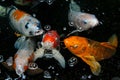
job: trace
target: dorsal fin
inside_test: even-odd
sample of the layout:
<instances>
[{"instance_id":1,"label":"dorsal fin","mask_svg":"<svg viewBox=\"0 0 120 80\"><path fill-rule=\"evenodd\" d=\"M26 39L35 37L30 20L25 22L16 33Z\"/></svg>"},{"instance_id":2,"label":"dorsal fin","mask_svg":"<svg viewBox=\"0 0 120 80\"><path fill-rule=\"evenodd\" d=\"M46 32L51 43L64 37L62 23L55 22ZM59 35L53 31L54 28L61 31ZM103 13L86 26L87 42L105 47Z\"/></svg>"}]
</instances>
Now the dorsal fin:
<instances>
[{"instance_id":1,"label":"dorsal fin","mask_svg":"<svg viewBox=\"0 0 120 80\"><path fill-rule=\"evenodd\" d=\"M70 4L69 5L70 11L75 11L80 12L80 6L73 0L71 0Z\"/></svg>"}]
</instances>

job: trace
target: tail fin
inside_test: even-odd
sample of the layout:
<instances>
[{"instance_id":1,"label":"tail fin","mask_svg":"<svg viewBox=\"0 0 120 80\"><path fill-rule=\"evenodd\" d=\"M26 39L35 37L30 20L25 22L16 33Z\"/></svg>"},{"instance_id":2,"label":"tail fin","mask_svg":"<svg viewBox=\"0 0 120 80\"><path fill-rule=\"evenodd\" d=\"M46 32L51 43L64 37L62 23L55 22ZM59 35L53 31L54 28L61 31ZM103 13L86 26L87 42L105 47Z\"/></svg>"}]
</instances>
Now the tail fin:
<instances>
[{"instance_id":1,"label":"tail fin","mask_svg":"<svg viewBox=\"0 0 120 80\"><path fill-rule=\"evenodd\" d=\"M116 34L114 34L109 38L108 42L109 42L115 47L119 46L118 45L118 38Z\"/></svg>"},{"instance_id":2,"label":"tail fin","mask_svg":"<svg viewBox=\"0 0 120 80\"><path fill-rule=\"evenodd\" d=\"M0 5L0 15L1 17L5 17L7 13L6 10L7 8L4 7Z\"/></svg>"}]
</instances>

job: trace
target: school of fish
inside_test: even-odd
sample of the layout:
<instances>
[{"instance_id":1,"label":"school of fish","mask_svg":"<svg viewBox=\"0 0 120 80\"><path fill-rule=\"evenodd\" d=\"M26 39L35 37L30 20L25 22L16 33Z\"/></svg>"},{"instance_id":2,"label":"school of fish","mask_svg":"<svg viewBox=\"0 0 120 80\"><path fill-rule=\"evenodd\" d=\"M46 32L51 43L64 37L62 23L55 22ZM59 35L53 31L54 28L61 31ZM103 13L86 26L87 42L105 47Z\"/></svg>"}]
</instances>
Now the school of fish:
<instances>
[{"instance_id":1,"label":"school of fish","mask_svg":"<svg viewBox=\"0 0 120 80\"><path fill-rule=\"evenodd\" d=\"M36 18L25 12L21 10L20 10L14 6L6 7L0 5L0 16L5 17L7 17L9 20L10 25L13 30L18 33L21 34L18 38L14 44L15 49L18 49L13 58L11 57L5 62L2 63L4 66L10 69L9 67L11 67L15 70L16 74L20 77L23 77L24 73L24 72L28 71L31 75L37 74L43 71L43 70L39 68L37 64L35 62L38 58L42 58L44 57L49 59L54 58L59 64L62 68L65 68L66 64L65 57L60 52L60 48L63 46L60 46L60 36L57 31L58 30L52 30L44 31L44 30L41 25L40 21ZM66 38L65 38L63 42L64 42L65 46L71 53L80 58L87 64L90 66L91 72L95 75L99 75L101 71L101 66L98 61L99 61L110 58L111 57L116 53L116 49L118 45L118 38L116 34L113 34L108 41L109 42L99 42L85 37L77 36L70 35L76 32L80 32L85 31L98 25L100 23L99 22L95 15L83 12L81 12L80 7L74 0L71 0L69 5L68 20L69 26L74 26L76 29L69 33L68 34ZM14 2L19 5L23 5L22 6L30 4L32 1L33 0L15 0ZM53 0L37 0L41 2L46 2L50 5L55 1ZM36 39L36 37L42 38L40 40Z\"/></svg>"}]
</instances>

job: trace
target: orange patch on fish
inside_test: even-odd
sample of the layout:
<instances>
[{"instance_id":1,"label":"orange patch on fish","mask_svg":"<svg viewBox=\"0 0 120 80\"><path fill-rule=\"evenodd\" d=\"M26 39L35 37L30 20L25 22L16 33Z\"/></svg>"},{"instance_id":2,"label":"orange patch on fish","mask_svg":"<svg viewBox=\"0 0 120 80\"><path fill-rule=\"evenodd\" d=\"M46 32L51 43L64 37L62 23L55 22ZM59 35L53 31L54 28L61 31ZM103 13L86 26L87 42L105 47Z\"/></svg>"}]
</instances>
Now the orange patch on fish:
<instances>
[{"instance_id":1,"label":"orange patch on fish","mask_svg":"<svg viewBox=\"0 0 120 80\"><path fill-rule=\"evenodd\" d=\"M34 57L34 53L32 53L28 59L29 62L33 61Z\"/></svg>"},{"instance_id":2,"label":"orange patch on fish","mask_svg":"<svg viewBox=\"0 0 120 80\"><path fill-rule=\"evenodd\" d=\"M22 11L18 10L15 10L13 14L12 15L18 22L26 13Z\"/></svg>"}]
</instances>

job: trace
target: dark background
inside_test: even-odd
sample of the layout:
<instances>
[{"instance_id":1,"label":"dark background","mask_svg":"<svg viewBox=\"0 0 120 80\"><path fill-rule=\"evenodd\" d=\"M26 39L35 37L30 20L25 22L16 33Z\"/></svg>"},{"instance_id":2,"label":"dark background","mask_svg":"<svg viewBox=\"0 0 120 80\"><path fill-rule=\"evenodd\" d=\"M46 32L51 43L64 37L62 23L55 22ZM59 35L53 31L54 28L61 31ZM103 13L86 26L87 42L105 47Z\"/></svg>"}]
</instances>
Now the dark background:
<instances>
[{"instance_id":1,"label":"dark background","mask_svg":"<svg viewBox=\"0 0 120 80\"><path fill-rule=\"evenodd\" d=\"M109 59L101 61L100 60L101 67L102 65L102 70L99 76L94 76L91 72L88 65L87 65L79 58L71 54L67 49L63 49L64 45L65 44L61 43L61 49L60 51L61 53L64 57L66 61L66 68L64 69L60 68L56 61L55 63L54 60L55 59L49 60L40 59L36 61L40 66L40 68L42 68L45 70L51 65L55 67L55 69L50 71L52 75L52 79L48 79L51 80L96 80L115 80L114 77L119 77L119 79L116 79L119 80L120 80L120 49L119 43L118 46L117 51L115 55ZM75 0L76 3L80 5L82 11L85 12L95 14L96 18L97 17L101 24L92 29L78 33L78 35L93 39L94 40L101 42L103 41L107 41L110 36L115 33L117 35L120 43L120 38L119 40L120 34L120 20L119 22L120 16L120 0ZM14 4L15 3L11 0L7 0L3 2L1 1L0 3L1 5L6 6L14 5L20 9L32 15L35 14L36 14L36 18L40 20L42 27L46 26L44 25L49 25L53 28L51 29L57 30L60 35L64 33L64 36L65 36L75 28L69 26L68 23L68 19L69 1L61 0L56 0L50 5L44 2L39 4L39 5L31 9L32 5L28 6L21 6ZM14 42L15 42L17 38L14 34L14 32L11 28L9 24L9 22L7 18L4 18L0 17L0 55L4 55L4 59L6 59L10 56L12 56L14 55L16 51L14 47ZM49 80L44 78L43 77L43 73L41 73L41 74L33 76L29 76L28 74L27 78L29 80ZM78 59L78 63L73 67L69 67L67 62L71 57L75 57ZM4 75L4 73L8 73L10 75L14 77L16 77L15 72L12 72L7 70L1 65L2 74L0 75ZM57 73L59 73L59 76L56 76L55 73L52 73L52 71L54 71ZM1 79L3 79L7 76L1 76L0 80ZM61 39L61 41L65 40L63 36ZM66 30L63 30L63 28L66 28ZM91 75L91 78L87 78L90 77Z\"/></svg>"}]
</instances>

